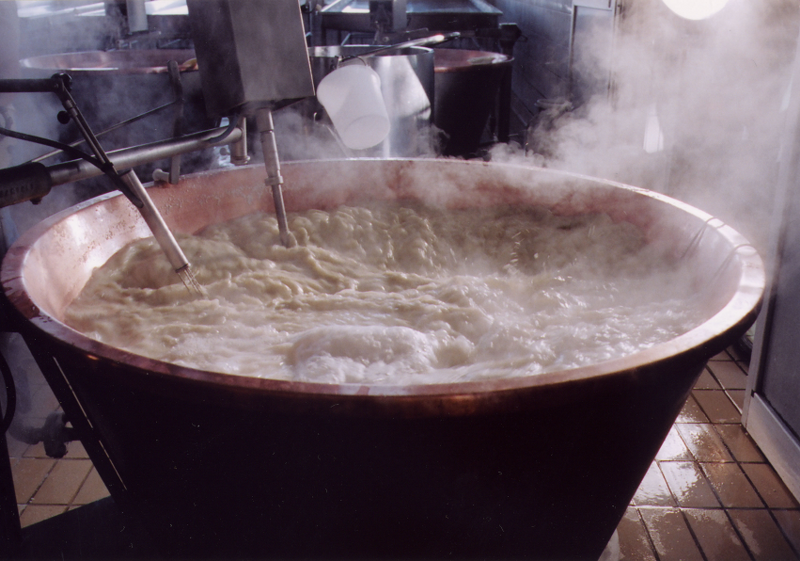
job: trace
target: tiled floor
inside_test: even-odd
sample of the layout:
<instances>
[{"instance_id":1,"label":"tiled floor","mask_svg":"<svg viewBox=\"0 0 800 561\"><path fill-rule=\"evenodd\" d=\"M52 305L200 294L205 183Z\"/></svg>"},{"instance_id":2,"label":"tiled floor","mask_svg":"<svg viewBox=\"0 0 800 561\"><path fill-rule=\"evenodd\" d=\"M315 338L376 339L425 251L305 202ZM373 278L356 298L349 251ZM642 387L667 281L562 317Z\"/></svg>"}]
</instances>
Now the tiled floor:
<instances>
[{"instance_id":1,"label":"tiled floor","mask_svg":"<svg viewBox=\"0 0 800 561\"><path fill-rule=\"evenodd\" d=\"M746 382L745 365L733 352L726 352L710 361L653 463L618 528L621 558L626 560L735 561L739 560L778 561L800 559L800 507L740 424Z\"/></svg>"},{"instance_id":2,"label":"tiled floor","mask_svg":"<svg viewBox=\"0 0 800 561\"><path fill-rule=\"evenodd\" d=\"M13 436L7 435L8 452L11 463L21 523L24 527L107 496L107 491L80 442L68 442L66 457L55 460L46 455L43 444L29 445L16 440ZM26 375L30 404L22 406L21 418L26 426L41 427L50 413L58 410L58 403L40 372L34 365L31 357L17 361L17 371L22 370Z\"/></svg>"},{"instance_id":3,"label":"tiled floor","mask_svg":"<svg viewBox=\"0 0 800 561\"><path fill-rule=\"evenodd\" d=\"M740 424L746 381L745 364L732 353L725 353L712 360L702 376L618 527L620 559L635 561L717 561L779 561L800 559L800 505L790 494ZM81 445L70 442L68 456L57 461L46 457L42 444L29 446L9 438L9 448L22 524L26 526L104 497L108 494ZM33 414L42 421L58 406L40 374L30 374L30 388L35 397Z\"/></svg>"}]
</instances>

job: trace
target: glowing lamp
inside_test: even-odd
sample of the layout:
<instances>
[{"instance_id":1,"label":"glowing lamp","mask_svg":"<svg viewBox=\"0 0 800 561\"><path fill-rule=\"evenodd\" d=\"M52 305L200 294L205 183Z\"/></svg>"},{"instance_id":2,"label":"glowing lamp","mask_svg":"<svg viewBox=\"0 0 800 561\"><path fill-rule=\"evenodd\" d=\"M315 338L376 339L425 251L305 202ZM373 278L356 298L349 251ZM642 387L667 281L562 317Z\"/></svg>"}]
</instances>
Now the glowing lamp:
<instances>
[{"instance_id":1,"label":"glowing lamp","mask_svg":"<svg viewBox=\"0 0 800 561\"><path fill-rule=\"evenodd\" d=\"M717 13L727 4L728 0L662 0L667 7L682 18L693 20L700 20L705 19Z\"/></svg>"}]
</instances>

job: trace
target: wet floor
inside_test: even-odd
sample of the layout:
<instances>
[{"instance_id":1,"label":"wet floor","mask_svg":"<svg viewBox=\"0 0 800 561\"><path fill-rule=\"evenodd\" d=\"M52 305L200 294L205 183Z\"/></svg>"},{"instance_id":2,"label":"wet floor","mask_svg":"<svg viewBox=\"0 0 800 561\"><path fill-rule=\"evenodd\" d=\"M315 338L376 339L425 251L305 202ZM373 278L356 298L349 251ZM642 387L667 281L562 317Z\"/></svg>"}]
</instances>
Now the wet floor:
<instances>
[{"instance_id":1,"label":"wet floor","mask_svg":"<svg viewBox=\"0 0 800 561\"><path fill-rule=\"evenodd\" d=\"M621 558L630 560L733 561L741 560L772 561L800 559L800 509L797 501L789 492L741 425L741 416L747 379L746 364L731 351L714 357L702 375L639 488L618 528Z\"/></svg>"}]
</instances>

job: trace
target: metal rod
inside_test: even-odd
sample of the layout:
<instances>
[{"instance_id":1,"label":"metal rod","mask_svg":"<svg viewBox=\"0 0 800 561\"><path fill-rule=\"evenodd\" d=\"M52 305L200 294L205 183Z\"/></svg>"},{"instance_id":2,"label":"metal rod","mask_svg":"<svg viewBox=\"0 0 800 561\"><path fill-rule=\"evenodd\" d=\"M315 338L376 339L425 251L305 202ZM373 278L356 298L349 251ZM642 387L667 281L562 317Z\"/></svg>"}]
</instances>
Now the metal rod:
<instances>
[{"instance_id":1,"label":"metal rod","mask_svg":"<svg viewBox=\"0 0 800 561\"><path fill-rule=\"evenodd\" d=\"M184 154L212 146L223 145L239 140L242 134L241 130L236 128L225 138L210 143L209 139L219 138L227 128L221 127L216 129L191 134L175 139L170 139L133 147L107 152L108 158L115 167L121 169L127 169L164 159L169 159L176 155ZM56 186L99 176L103 173L93 165L83 160L74 160L46 167L52 181L52 185Z\"/></svg>"},{"instance_id":2,"label":"metal rod","mask_svg":"<svg viewBox=\"0 0 800 561\"><path fill-rule=\"evenodd\" d=\"M173 124L172 137L178 137L183 133L183 129L182 125L184 113L183 88L178 63L174 60L170 60L167 66L170 78L170 82L175 96L177 105L173 115ZM169 175L169 182L172 184L177 184L180 178L181 155L171 157Z\"/></svg>"},{"instance_id":3,"label":"metal rod","mask_svg":"<svg viewBox=\"0 0 800 561\"><path fill-rule=\"evenodd\" d=\"M160 213L150 198L147 192L132 169L120 174L92 132L82 113L69 92L62 77L62 87L56 92L70 116L80 129L82 134L98 160L103 164L103 170L130 199L138 208L148 226L171 264L190 292L202 295L203 291L193 276L189 263Z\"/></svg>"},{"instance_id":4,"label":"metal rod","mask_svg":"<svg viewBox=\"0 0 800 561\"><path fill-rule=\"evenodd\" d=\"M231 163L238 166L244 165L248 163L250 159L248 152L248 148L246 131L247 127L247 122L245 116L240 116L238 122L238 126L243 132L239 139L229 145Z\"/></svg>"},{"instance_id":5,"label":"metal rod","mask_svg":"<svg viewBox=\"0 0 800 561\"><path fill-rule=\"evenodd\" d=\"M103 163L111 163L99 142L92 132L89 126L71 95L66 88L59 92L59 96L65 109L81 131L86 143L92 151L95 157Z\"/></svg>"},{"instance_id":6,"label":"metal rod","mask_svg":"<svg viewBox=\"0 0 800 561\"><path fill-rule=\"evenodd\" d=\"M144 187L133 170L129 170L119 176L144 204L140 211L145 220L175 271L179 271L189 265L188 261L152 200Z\"/></svg>"},{"instance_id":7,"label":"metal rod","mask_svg":"<svg viewBox=\"0 0 800 561\"><path fill-rule=\"evenodd\" d=\"M297 243L294 237L288 229L288 225L286 215L282 192L283 179L280 173L280 166L271 108L263 108L256 111L257 128L259 132L267 175L265 183L272 188L273 199L278 222L280 239L283 245L288 248L294 247Z\"/></svg>"},{"instance_id":8,"label":"metal rod","mask_svg":"<svg viewBox=\"0 0 800 561\"><path fill-rule=\"evenodd\" d=\"M174 106L179 101L172 101L138 115L115 124L95 134L95 137L99 138L109 133L128 125L143 119L164 109ZM30 162L39 162L62 153L64 150L57 149L33 158ZM81 138L73 142L69 143L69 146L74 147L84 143L85 139Z\"/></svg>"},{"instance_id":9,"label":"metal rod","mask_svg":"<svg viewBox=\"0 0 800 561\"><path fill-rule=\"evenodd\" d=\"M462 37L462 32L450 32L448 33L442 33L426 37L406 41L392 45L378 47L356 55L352 55L342 58L341 63L352 59L382 54L394 50L419 46L426 46L445 42Z\"/></svg>"},{"instance_id":10,"label":"metal rod","mask_svg":"<svg viewBox=\"0 0 800 561\"><path fill-rule=\"evenodd\" d=\"M139 210L144 219L171 265L189 291L194 294L204 296L205 291L195 278L192 272L189 262L163 218L144 187L133 170L129 170L119 176L137 197L142 201L143 205Z\"/></svg>"}]
</instances>

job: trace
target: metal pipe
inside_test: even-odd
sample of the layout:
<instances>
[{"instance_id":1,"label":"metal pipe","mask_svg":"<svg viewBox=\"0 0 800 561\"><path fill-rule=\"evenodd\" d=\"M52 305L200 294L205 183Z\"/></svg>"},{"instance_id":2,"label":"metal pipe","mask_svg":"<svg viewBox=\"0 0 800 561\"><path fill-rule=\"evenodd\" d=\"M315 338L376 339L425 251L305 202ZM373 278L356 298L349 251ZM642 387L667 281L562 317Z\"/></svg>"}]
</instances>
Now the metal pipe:
<instances>
[{"instance_id":1,"label":"metal pipe","mask_svg":"<svg viewBox=\"0 0 800 561\"><path fill-rule=\"evenodd\" d=\"M184 283L189 291L195 294L204 295L204 290L194 277L189 262L163 218L144 187L133 170L128 171L120 175L121 179L143 204L139 211L150 229L159 245L175 271Z\"/></svg>"},{"instance_id":2,"label":"metal pipe","mask_svg":"<svg viewBox=\"0 0 800 561\"><path fill-rule=\"evenodd\" d=\"M226 128L222 127L216 129L190 134L177 139L170 139L109 152L105 153L116 169L126 169L202 149L214 146L227 144L237 141L241 138L242 132L239 128L235 128L227 137L213 141L208 140L218 138L225 132ZM46 167L52 181L52 186L60 185L99 176L103 173L93 165L83 160L74 160Z\"/></svg>"},{"instance_id":3,"label":"metal pipe","mask_svg":"<svg viewBox=\"0 0 800 561\"><path fill-rule=\"evenodd\" d=\"M273 199L278 223L280 240L285 247L290 248L297 245L296 240L289 230L286 215L282 192L283 179L280 173L280 166L271 108L262 108L256 111L256 121L262 147L267 175L265 183L272 188Z\"/></svg>"},{"instance_id":4,"label":"metal pipe","mask_svg":"<svg viewBox=\"0 0 800 561\"><path fill-rule=\"evenodd\" d=\"M390 51L419 46L427 46L441 43L462 37L465 34L461 32L451 32L447 33L442 33L416 39L414 39L391 45L377 47L358 54L341 58L341 63L352 59L383 54Z\"/></svg>"},{"instance_id":5,"label":"metal pipe","mask_svg":"<svg viewBox=\"0 0 800 561\"><path fill-rule=\"evenodd\" d=\"M31 162L14 167L0 170L0 208L29 200L37 200L48 194L52 187L99 176L105 173L95 165L83 159L53 165L48 167L39 162ZM113 168L126 169L200 149L239 140L242 136L241 129L234 129L224 138L220 138L220 132L224 129L214 129L179 138L106 153L108 160ZM134 195L124 183L128 195ZM208 138L217 139L209 143ZM141 206L138 199L137 207Z\"/></svg>"},{"instance_id":6,"label":"metal pipe","mask_svg":"<svg viewBox=\"0 0 800 561\"><path fill-rule=\"evenodd\" d=\"M65 85L63 89L58 92L64 107L67 112L78 127L82 134L86 143L89 147L96 158L103 163L108 163L109 161L102 147L97 139L92 132L82 113L75 102Z\"/></svg>"},{"instance_id":7,"label":"metal pipe","mask_svg":"<svg viewBox=\"0 0 800 561\"><path fill-rule=\"evenodd\" d=\"M29 87L52 89L58 96L70 118L79 128L86 142L99 164L99 169L93 175L105 174L111 179L116 187L123 192L138 209L172 266L190 292L203 295L204 291L194 278L189 263L160 213L150 198L147 192L130 166L119 166L129 170L121 174L117 170L118 164L111 160L91 130L83 115L69 91L69 77L65 74L59 74L46 81L29 81L29 86L25 86L25 81L0 81L0 92L4 88L22 88ZM33 163L14 169L10 177L14 179L9 194L13 197L16 191L20 191L23 197L36 196L39 192L52 187L53 183L47 181L45 175L49 175L49 170L41 170L41 164ZM75 181L78 174L68 174L65 182ZM36 179L28 182L27 174ZM222 138L227 138L231 134L224 134ZM71 171L79 171L74 166Z\"/></svg>"},{"instance_id":8,"label":"metal pipe","mask_svg":"<svg viewBox=\"0 0 800 561\"><path fill-rule=\"evenodd\" d=\"M119 129L125 126L141 120L162 110L176 105L181 100L175 100L159 106L133 117L117 123L99 132L95 133L95 137L99 138L109 133ZM64 153L62 149L57 149L39 156L29 161L34 162L40 162L51 157ZM68 144L67 146L76 147L85 142L85 139L81 138Z\"/></svg>"},{"instance_id":9,"label":"metal pipe","mask_svg":"<svg viewBox=\"0 0 800 561\"><path fill-rule=\"evenodd\" d=\"M142 215L175 271L179 271L189 265L188 261L147 192L133 170L129 170L119 176L122 180L143 203L143 207L139 209Z\"/></svg>"},{"instance_id":10,"label":"metal pipe","mask_svg":"<svg viewBox=\"0 0 800 561\"><path fill-rule=\"evenodd\" d=\"M183 90L178 63L173 60L169 60L167 66L171 85L176 99L175 103L176 107L173 114L172 138L178 137L183 133L182 124L184 109ZM177 184L180 178L181 155L171 157L168 174L160 169L154 170L153 175L154 181L167 181L172 184Z\"/></svg>"},{"instance_id":11,"label":"metal pipe","mask_svg":"<svg viewBox=\"0 0 800 561\"><path fill-rule=\"evenodd\" d=\"M144 0L126 0L126 8L128 24L128 30L130 34L148 31L149 29L145 3Z\"/></svg>"},{"instance_id":12,"label":"metal pipe","mask_svg":"<svg viewBox=\"0 0 800 561\"><path fill-rule=\"evenodd\" d=\"M247 126L246 118L243 116L239 116L238 127L242 130L242 134L237 142L232 142L229 146L231 163L238 166L244 165L248 163L250 159L248 154L247 133L246 134Z\"/></svg>"}]
</instances>

